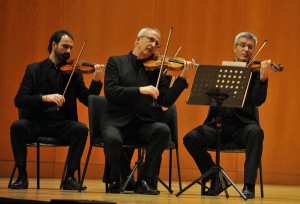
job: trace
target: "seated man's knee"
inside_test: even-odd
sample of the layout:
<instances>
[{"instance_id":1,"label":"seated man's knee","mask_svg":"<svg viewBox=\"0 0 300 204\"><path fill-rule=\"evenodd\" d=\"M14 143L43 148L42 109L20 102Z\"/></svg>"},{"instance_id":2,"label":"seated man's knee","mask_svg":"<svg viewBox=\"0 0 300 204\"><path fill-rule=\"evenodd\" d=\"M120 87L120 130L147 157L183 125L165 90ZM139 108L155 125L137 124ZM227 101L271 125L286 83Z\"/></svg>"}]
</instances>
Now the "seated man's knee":
<instances>
[{"instance_id":1,"label":"seated man's knee","mask_svg":"<svg viewBox=\"0 0 300 204\"><path fill-rule=\"evenodd\" d=\"M28 126L26 125L26 121L24 120L17 120L13 122L10 128L11 136L14 137L18 136L20 134L18 133L28 134Z\"/></svg>"},{"instance_id":2,"label":"seated man's knee","mask_svg":"<svg viewBox=\"0 0 300 204\"><path fill-rule=\"evenodd\" d=\"M75 133L79 133L80 134L76 134L82 136L87 138L89 129L88 128L84 123L78 122L78 124L75 129Z\"/></svg>"},{"instance_id":3,"label":"seated man's knee","mask_svg":"<svg viewBox=\"0 0 300 204\"><path fill-rule=\"evenodd\" d=\"M249 138L250 136L252 140L255 140L259 142L262 142L264 138L264 133L262 129L258 126L251 126L253 127L249 128Z\"/></svg>"},{"instance_id":4,"label":"seated man's knee","mask_svg":"<svg viewBox=\"0 0 300 204\"><path fill-rule=\"evenodd\" d=\"M171 136L171 131L168 125L167 125L163 123L161 123L161 125L157 128L157 132L159 136L160 136L162 140L167 141L168 141Z\"/></svg>"},{"instance_id":5,"label":"seated man's knee","mask_svg":"<svg viewBox=\"0 0 300 204\"><path fill-rule=\"evenodd\" d=\"M103 139L104 146L111 149L112 148L121 148L123 145L123 141L122 137L119 132L114 129L115 128L111 128L107 127L109 128L103 128L101 132L101 135Z\"/></svg>"},{"instance_id":6,"label":"seated man's knee","mask_svg":"<svg viewBox=\"0 0 300 204\"><path fill-rule=\"evenodd\" d=\"M210 138L210 135L205 134L203 127L199 127L192 130L184 136L183 141L184 144L187 149L196 148L206 147L215 143L215 140Z\"/></svg>"},{"instance_id":7,"label":"seated man's knee","mask_svg":"<svg viewBox=\"0 0 300 204\"><path fill-rule=\"evenodd\" d=\"M191 145L191 139L189 134L188 134L184 136L183 139L183 143L185 147L189 146L190 143Z\"/></svg>"},{"instance_id":8,"label":"seated man's knee","mask_svg":"<svg viewBox=\"0 0 300 204\"><path fill-rule=\"evenodd\" d=\"M195 143L197 141L198 135L199 134L195 134L195 130L192 130L183 137L183 142L185 146L188 146Z\"/></svg>"},{"instance_id":9,"label":"seated man's knee","mask_svg":"<svg viewBox=\"0 0 300 204\"><path fill-rule=\"evenodd\" d=\"M256 129L257 133L256 131L257 139L262 142L264 139L264 133L262 129L260 127L257 131Z\"/></svg>"}]
</instances>

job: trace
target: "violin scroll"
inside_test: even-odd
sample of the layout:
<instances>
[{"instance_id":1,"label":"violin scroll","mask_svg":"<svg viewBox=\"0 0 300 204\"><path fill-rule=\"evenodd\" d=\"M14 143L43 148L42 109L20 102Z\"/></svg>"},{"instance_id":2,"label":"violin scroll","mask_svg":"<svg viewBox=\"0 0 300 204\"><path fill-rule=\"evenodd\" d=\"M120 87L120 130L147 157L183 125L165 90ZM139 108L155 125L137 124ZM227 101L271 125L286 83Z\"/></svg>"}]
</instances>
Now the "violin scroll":
<instances>
[{"instance_id":1,"label":"violin scroll","mask_svg":"<svg viewBox=\"0 0 300 204\"><path fill-rule=\"evenodd\" d=\"M278 64L272 63L272 67L275 72L279 71L279 72L283 71L284 67L280 64Z\"/></svg>"}]
</instances>

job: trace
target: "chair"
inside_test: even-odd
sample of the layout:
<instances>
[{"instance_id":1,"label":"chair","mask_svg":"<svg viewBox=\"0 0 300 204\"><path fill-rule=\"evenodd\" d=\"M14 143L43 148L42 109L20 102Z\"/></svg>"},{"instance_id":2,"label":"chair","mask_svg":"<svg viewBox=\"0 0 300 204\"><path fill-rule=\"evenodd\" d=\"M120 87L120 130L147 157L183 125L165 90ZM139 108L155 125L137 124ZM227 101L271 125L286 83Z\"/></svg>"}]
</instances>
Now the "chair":
<instances>
[{"instance_id":1,"label":"chair","mask_svg":"<svg viewBox=\"0 0 300 204\"><path fill-rule=\"evenodd\" d=\"M40 147L65 147L69 146L69 143L57 138L45 137L38 137L36 141L37 142L29 143L28 142L27 147L36 147L36 154L37 162L36 160L37 170L37 189L40 189ZM68 156L67 156L64 168L60 185L60 188L62 188L62 183L65 176L68 160ZM10 178L10 180L8 186L9 187L11 186L15 173L17 167L15 164ZM78 170L78 178L80 181L80 170Z\"/></svg>"},{"instance_id":2,"label":"chair","mask_svg":"<svg viewBox=\"0 0 300 204\"><path fill-rule=\"evenodd\" d=\"M221 143L220 150L221 153L245 153L246 151L246 149L242 148L236 144L231 142L226 142L228 143ZM261 197L264 197L263 183L262 172L262 163L260 160L259 165L259 169L260 185ZM205 182L203 182L201 186L201 194L204 195L205 189ZM207 148L208 151L212 151L214 152L217 150L214 148Z\"/></svg>"},{"instance_id":3,"label":"chair","mask_svg":"<svg viewBox=\"0 0 300 204\"><path fill-rule=\"evenodd\" d=\"M169 150L169 184L167 187L165 184L158 176L158 179L162 185L168 189L170 193L174 192L170 189L172 189L172 154L174 149L176 152L177 167L178 175L179 189L182 190L181 174L180 169L179 153L178 148L178 135L177 116L177 110L176 105L172 105L167 111L165 116L164 121L170 127L171 133L171 137L165 149L168 150Z\"/></svg>"},{"instance_id":4,"label":"chair","mask_svg":"<svg viewBox=\"0 0 300 204\"><path fill-rule=\"evenodd\" d=\"M107 104L104 96L89 95L88 106L89 119L90 131L90 145L85 165L82 176L81 185L83 185L84 180L91 153L93 147L103 147L103 142L101 137L100 126L100 122L101 114L105 108ZM181 179L179 162L178 145L177 139L178 135L177 130L177 116L176 107L175 105L168 109L167 113L168 117L166 117L166 121L170 127L172 135L172 141L169 142L166 148L170 150L169 173L169 187L165 184L159 179L168 190L174 192L171 190L172 168L172 149L176 149L177 162L178 170L178 176L180 188L181 188ZM132 176L136 168L138 171L138 166L142 164L144 157L145 147L137 145L124 145L124 148L133 148L138 150L138 159L135 163L135 166L133 167ZM121 190L126 188L126 186L131 178L129 176L127 181L125 181L125 185L122 186ZM106 182L106 192L108 192L108 186ZM172 123L168 121L172 119ZM82 189L80 187L79 191Z\"/></svg>"},{"instance_id":5,"label":"chair","mask_svg":"<svg viewBox=\"0 0 300 204\"><path fill-rule=\"evenodd\" d=\"M27 145L27 147L36 147L36 154L37 162L36 160L37 170L37 189L40 189L40 147L65 147L69 146L69 143L61 139L47 136L40 136L34 141L29 141ZM68 160L69 158L68 159L69 152L68 152L64 168L60 185L60 188L62 188L63 179L64 179L66 173ZM14 177L17 166L15 164L9 181L8 187L9 189L11 185ZM23 113L21 109L19 109L19 119L24 118L23 115ZM80 168L78 171L78 179L80 182Z\"/></svg>"},{"instance_id":6,"label":"chair","mask_svg":"<svg viewBox=\"0 0 300 204\"><path fill-rule=\"evenodd\" d=\"M221 143L220 146L220 153L245 153L246 151L246 149L244 148L242 148L238 145L232 142L227 142L225 143ZM259 165L259 171L260 183L261 197L264 197L263 185L262 170L262 163L260 160ZM255 117L258 122L259 120L259 114L258 107L256 107L255 110ZM204 181L202 186L201 184L201 193L203 196L205 189L205 184ZM216 148L214 147L210 147L212 148L207 148L208 151L211 151L216 152Z\"/></svg>"},{"instance_id":7,"label":"chair","mask_svg":"<svg viewBox=\"0 0 300 204\"><path fill-rule=\"evenodd\" d=\"M82 175L82 178L80 184L79 192L81 192L81 188L83 184L85 177L90 157L92 150L93 147L104 147L103 142L101 137L100 124L102 112L103 112L107 104L107 102L105 99L105 97L93 95L90 95L88 99L88 110L89 124L90 140L90 144L85 164ZM108 192L108 186L106 183L106 192Z\"/></svg>"}]
</instances>

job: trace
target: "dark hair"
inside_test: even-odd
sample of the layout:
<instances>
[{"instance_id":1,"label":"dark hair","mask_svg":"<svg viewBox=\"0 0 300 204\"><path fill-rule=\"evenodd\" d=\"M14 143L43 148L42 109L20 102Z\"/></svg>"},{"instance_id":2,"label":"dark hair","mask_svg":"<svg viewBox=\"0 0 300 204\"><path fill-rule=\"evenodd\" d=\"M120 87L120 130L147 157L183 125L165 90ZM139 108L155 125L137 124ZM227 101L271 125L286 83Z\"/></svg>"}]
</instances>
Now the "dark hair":
<instances>
[{"instance_id":1,"label":"dark hair","mask_svg":"<svg viewBox=\"0 0 300 204\"><path fill-rule=\"evenodd\" d=\"M48 50L49 53L51 53L52 49L52 45L53 41L58 44L60 41L62 36L66 35L70 37L73 41L74 40L72 34L65 30L60 30L55 32L54 32L51 37L49 41Z\"/></svg>"}]
</instances>

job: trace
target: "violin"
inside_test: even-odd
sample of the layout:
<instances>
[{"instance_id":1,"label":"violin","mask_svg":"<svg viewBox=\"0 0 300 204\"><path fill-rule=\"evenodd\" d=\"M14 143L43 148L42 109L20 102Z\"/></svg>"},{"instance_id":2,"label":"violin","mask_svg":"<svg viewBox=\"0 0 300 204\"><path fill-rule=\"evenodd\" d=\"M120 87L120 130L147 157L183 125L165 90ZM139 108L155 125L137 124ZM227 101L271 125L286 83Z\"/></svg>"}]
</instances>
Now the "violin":
<instances>
[{"instance_id":1,"label":"violin","mask_svg":"<svg viewBox=\"0 0 300 204\"><path fill-rule=\"evenodd\" d=\"M82 61L78 61L77 66L76 63L76 59L69 59L66 64L60 67L60 70L63 72L70 74L74 69L75 67L75 71L77 71L81 72L85 74L87 74L95 72L94 64L89 62Z\"/></svg>"},{"instance_id":2,"label":"violin","mask_svg":"<svg viewBox=\"0 0 300 204\"><path fill-rule=\"evenodd\" d=\"M252 72L259 71L261 67L261 61L256 60L254 61L253 61L249 67L251 68ZM281 64L271 63L271 66L272 70L276 71L274 72L279 72L283 71L284 67Z\"/></svg>"},{"instance_id":3,"label":"violin","mask_svg":"<svg viewBox=\"0 0 300 204\"><path fill-rule=\"evenodd\" d=\"M184 65L184 59L179 57L173 58L169 57L165 57L164 64L163 62L163 67L164 69L168 69L174 71L179 71L183 69ZM159 70L161 68L162 60L162 56L160 55L154 54L152 59L145 61L143 64L146 70L149 71Z\"/></svg>"},{"instance_id":4,"label":"violin","mask_svg":"<svg viewBox=\"0 0 300 204\"><path fill-rule=\"evenodd\" d=\"M166 57L164 62L163 64L163 68L166 69L173 71L181 71L184 67L184 63L185 59L181 57ZM159 70L162 63L162 56L155 53L152 58L153 59L148 60L143 63L146 70L149 71ZM196 64L197 66L199 65L197 64Z\"/></svg>"},{"instance_id":5,"label":"violin","mask_svg":"<svg viewBox=\"0 0 300 204\"><path fill-rule=\"evenodd\" d=\"M255 60L254 60L255 58L259 53L265 45L267 42L267 41L266 39L254 56L250 61L247 66L248 67L252 69L252 72L259 71L261 67L261 61ZM283 71L284 67L280 64L271 63L271 67L275 72L279 71L279 72Z\"/></svg>"}]
</instances>

